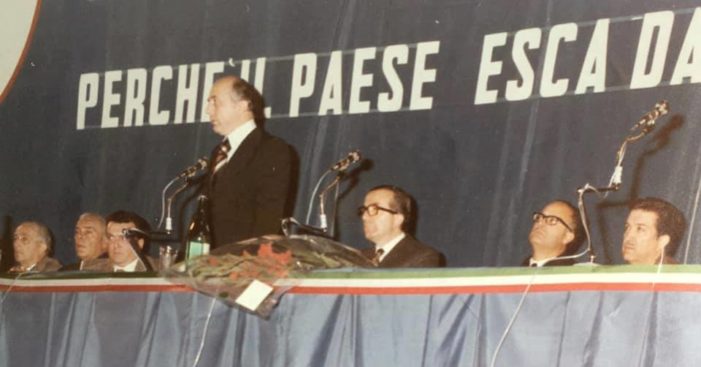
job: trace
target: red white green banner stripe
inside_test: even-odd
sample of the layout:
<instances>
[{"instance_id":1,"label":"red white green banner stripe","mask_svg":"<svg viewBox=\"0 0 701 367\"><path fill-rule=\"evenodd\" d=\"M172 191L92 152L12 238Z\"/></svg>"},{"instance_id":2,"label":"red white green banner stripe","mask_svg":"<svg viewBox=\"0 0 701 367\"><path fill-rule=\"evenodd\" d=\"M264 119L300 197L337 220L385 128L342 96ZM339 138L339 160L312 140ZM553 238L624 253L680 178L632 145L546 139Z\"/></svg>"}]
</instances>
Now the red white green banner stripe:
<instances>
[{"instance_id":1,"label":"red white green banner stripe","mask_svg":"<svg viewBox=\"0 0 701 367\"><path fill-rule=\"evenodd\" d=\"M496 293L521 293L528 287L530 292L596 291L654 291L701 292L701 266L668 266L659 270L655 267L609 266L605 267L579 267L536 269L520 268L442 269L379 271L365 270L313 272L300 277L277 280L275 287L291 287L290 292L297 294L370 294L374 295L427 294L473 294ZM103 275L92 277L83 275L59 278L14 278L6 276L0 278L0 291L23 292L193 292L188 286L174 283L160 277L135 277L133 273L130 277Z\"/></svg>"}]
</instances>

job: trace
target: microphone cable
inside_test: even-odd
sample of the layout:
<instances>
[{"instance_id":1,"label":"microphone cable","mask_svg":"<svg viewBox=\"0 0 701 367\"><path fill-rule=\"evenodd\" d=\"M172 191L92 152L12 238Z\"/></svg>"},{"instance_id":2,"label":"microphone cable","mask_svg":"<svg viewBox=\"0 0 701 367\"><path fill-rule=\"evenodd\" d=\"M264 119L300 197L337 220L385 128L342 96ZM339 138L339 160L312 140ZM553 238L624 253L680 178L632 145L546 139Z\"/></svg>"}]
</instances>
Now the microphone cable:
<instances>
[{"instance_id":1,"label":"microphone cable","mask_svg":"<svg viewBox=\"0 0 701 367\"><path fill-rule=\"evenodd\" d=\"M196 367L199 363L203 350L206 338L207 331L209 326L214 306L217 300L217 297L212 297L212 299L208 313L206 317L205 324L202 333L202 337L198 349L197 353L193 362L193 367Z\"/></svg>"},{"instance_id":2,"label":"microphone cable","mask_svg":"<svg viewBox=\"0 0 701 367\"><path fill-rule=\"evenodd\" d=\"M540 273L541 267L536 267L528 282L522 294L518 304L509 321L506 328L505 328L492 356L492 358L489 367L495 367L496 360L507 337L511 331L516 319L520 312L527 296L535 280L536 276Z\"/></svg>"},{"instance_id":3,"label":"microphone cable","mask_svg":"<svg viewBox=\"0 0 701 367\"><path fill-rule=\"evenodd\" d=\"M649 293L650 297L649 298L647 309L646 325L641 337L641 344L640 353L638 357L638 366L643 366L643 362L646 350L645 345L645 341L649 334L651 326L650 318L652 317L652 307L656 294L655 289L661 275L661 273L665 256L665 251L664 246L660 252L659 260L656 267L656 271L650 286Z\"/></svg>"}]
</instances>

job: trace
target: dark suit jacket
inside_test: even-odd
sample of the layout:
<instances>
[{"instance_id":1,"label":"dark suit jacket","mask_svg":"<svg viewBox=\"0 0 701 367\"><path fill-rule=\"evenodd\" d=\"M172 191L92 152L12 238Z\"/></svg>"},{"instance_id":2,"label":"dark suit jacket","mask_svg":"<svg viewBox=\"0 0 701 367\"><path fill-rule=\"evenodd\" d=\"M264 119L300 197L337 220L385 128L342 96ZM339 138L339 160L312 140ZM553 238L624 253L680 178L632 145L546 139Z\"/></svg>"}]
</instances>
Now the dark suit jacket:
<instances>
[{"instance_id":1,"label":"dark suit jacket","mask_svg":"<svg viewBox=\"0 0 701 367\"><path fill-rule=\"evenodd\" d=\"M40 260L30 272L52 272L57 271L62 267L59 261L53 258L46 256ZM13 272L19 272L20 268L19 265L16 265L8 271Z\"/></svg>"},{"instance_id":2,"label":"dark suit jacket","mask_svg":"<svg viewBox=\"0 0 701 367\"><path fill-rule=\"evenodd\" d=\"M410 235L406 234L404 238L385 256L378 266L380 268L408 268L431 267L445 267L445 257L438 251L420 242ZM363 254L370 259L374 258L375 248L367 248L362 250Z\"/></svg>"},{"instance_id":3,"label":"dark suit jacket","mask_svg":"<svg viewBox=\"0 0 701 367\"><path fill-rule=\"evenodd\" d=\"M205 183L209 198L210 226L213 247L267 234L275 234L280 232L280 223L285 214L291 180L292 152L290 146L280 139L269 135L260 128L256 128L245 138L232 157L214 176L207 179Z\"/></svg>"},{"instance_id":4,"label":"dark suit jacket","mask_svg":"<svg viewBox=\"0 0 701 367\"><path fill-rule=\"evenodd\" d=\"M84 266L83 270L90 272L104 272L108 273L114 271L114 265L109 258L99 258L97 259L89 260ZM149 263L154 271L158 271L159 269L158 262L153 258L149 256L144 256ZM136 264L135 272L146 272L146 267L140 262Z\"/></svg>"},{"instance_id":5,"label":"dark suit jacket","mask_svg":"<svg viewBox=\"0 0 701 367\"><path fill-rule=\"evenodd\" d=\"M59 271L80 271L81 269L80 270L81 261L78 261L78 262L66 265L59 269ZM107 253L103 253L96 259L104 259L108 258Z\"/></svg>"}]
</instances>

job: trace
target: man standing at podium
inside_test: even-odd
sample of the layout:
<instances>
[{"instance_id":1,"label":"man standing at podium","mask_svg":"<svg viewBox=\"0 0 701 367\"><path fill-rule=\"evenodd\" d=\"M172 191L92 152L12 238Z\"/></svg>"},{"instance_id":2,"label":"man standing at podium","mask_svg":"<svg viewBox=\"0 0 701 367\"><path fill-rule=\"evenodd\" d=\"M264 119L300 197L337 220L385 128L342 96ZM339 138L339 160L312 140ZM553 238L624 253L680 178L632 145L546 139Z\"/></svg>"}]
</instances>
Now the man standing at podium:
<instances>
[{"instance_id":1,"label":"man standing at podium","mask_svg":"<svg viewBox=\"0 0 701 367\"><path fill-rule=\"evenodd\" d=\"M213 247L253 237L280 232L280 221L284 217L291 184L291 168L292 154L291 147L282 140L267 133L258 124L263 123L263 98L255 88L243 80L235 76L225 76L215 81L207 101L207 112L211 120L213 131L224 138L213 150L205 191L209 197L210 219Z\"/></svg>"},{"instance_id":2,"label":"man standing at podium","mask_svg":"<svg viewBox=\"0 0 701 367\"><path fill-rule=\"evenodd\" d=\"M408 233L412 217L412 199L403 189L390 185L382 185L372 189L366 194L363 206L358 209L358 213L362 219L364 234L367 239L374 244L373 248L365 249L361 251L380 268L445 267L445 258L440 252L420 242Z\"/></svg>"},{"instance_id":3,"label":"man standing at podium","mask_svg":"<svg viewBox=\"0 0 701 367\"><path fill-rule=\"evenodd\" d=\"M674 264L678 263L673 257L685 230L685 219L683 213L673 205L659 198L650 197L636 200L630 206L630 212L626 221L622 247L622 254L625 261L630 264L648 265L659 264Z\"/></svg>"}]
</instances>

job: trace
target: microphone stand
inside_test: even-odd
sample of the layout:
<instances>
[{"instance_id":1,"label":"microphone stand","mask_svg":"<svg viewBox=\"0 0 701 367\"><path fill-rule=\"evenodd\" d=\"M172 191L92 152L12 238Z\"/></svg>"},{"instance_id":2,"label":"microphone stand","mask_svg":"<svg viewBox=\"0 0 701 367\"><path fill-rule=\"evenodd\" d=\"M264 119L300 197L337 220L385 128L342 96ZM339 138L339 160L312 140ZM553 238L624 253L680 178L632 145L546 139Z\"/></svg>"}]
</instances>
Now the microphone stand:
<instances>
[{"instance_id":1,"label":"microphone stand","mask_svg":"<svg viewBox=\"0 0 701 367\"><path fill-rule=\"evenodd\" d=\"M313 226L309 224L314 200L319 189L324 180L333 170L329 169L320 177L315 186L309 201L305 223L301 223L293 217L285 218L281 220L281 226L284 236L290 236L292 227L293 225L297 227L323 237L328 237L325 226L325 215L323 218L324 223L321 223L321 228ZM323 206L321 210L323 211Z\"/></svg>"},{"instance_id":2,"label":"microphone stand","mask_svg":"<svg viewBox=\"0 0 701 367\"><path fill-rule=\"evenodd\" d=\"M340 172L336 177L332 183L325 188L319 196L320 203L319 206L320 227L316 227L309 224L314 200L317 196L317 192L328 175L335 171L332 169L328 169L318 180L315 186L309 201L306 218L306 223L301 223L293 217L286 218L282 219L281 224L282 229L285 236L290 236L292 225L320 236L331 238L331 236L327 231L327 225L324 202L325 200L325 195L328 190L339 183L341 177Z\"/></svg>"},{"instance_id":3,"label":"microphone stand","mask_svg":"<svg viewBox=\"0 0 701 367\"><path fill-rule=\"evenodd\" d=\"M623 162L628 144L639 140L653 130L655 124L647 124L642 126L638 133L634 133L625 138L617 152L616 157L616 164L610 180L608 186L602 187L595 187L588 183L577 189L578 197L578 207L583 227L587 241L587 248L580 253L569 256L558 257L557 259L571 259L578 258L589 253L589 264L595 265L594 260L596 256L593 250L584 200L584 194L591 192L599 194L604 193L602 198L606 198L608 193L618 191L622 183ZM633 131L637 130L638 126L634 126Z\"/></svg>"},{"instance_id":4,"label":"microphone stand","mask_svg":"<svg viewBox=\"0 0 701 367\"><path fill-rule=\"evenodd\" d=\"M320 227L325 233L329 227L327 224L327 219L325 211L325 203L326 195L328 191L335 187L336 189L336 199L337 197L339 184L342 178L343 172L338 172L338 173L332 182L323 190L319 196L319 209ZM332 219L331 232L331 236L333 236L333 231L335 219L335 215Z\"/></svg>"},{"instance_id":5,"label":"microphone stand","mask_svg":"<svg viewBox=\"0 0 701 367\"><path fill-rule=\"evenodd\" d=\"M358 150L354 150L347 155L347 157L339 161L324 172L317 182L311 195L308 206L305 224L300 223L293 217L282 219L281 226L284 234L289 237L291 224L293 224L301 228L326 237L333 238L336 205L334 207L334 215L332 219L331 230L329 231L325 209L325 205L326 195L332 188L336 187L335 203L338 198L339 190L339 185L344 176L344 172L350 165L361 160L362 158ZM326 178L331 172L337 172L336 176L332 182L324 188L319 196L319 227L315 227L308 224L310 221L313 202L319 189Z\"/></svg>"},{"instance_id":6,"label":"microphone stand","mask_svg":"<svg viewBox=\"0 0 701 367\"><path fill-rule=\"evenodd\" d=\"M147 233L140 230L136 228L132 228L128 229L124 229L123 234L129 243L133 252L137 257L144 267L146 272L153 272L154 270L152 266L143 253L143 249L138 246L138 240L137 233L141 234L146 237L149 237Z\"/></svg>"},{"instance_id":7,"label":"microphone stand","mask_svg":"<svg viewBox=\"0 0 701 367\"><path fill-rule=\"evenodd\" d=\"M162 228L165 220L165 227L164 231L169 235L173 230L172 217L171 213L172 203L175 197L178 195L192 184L192 179L195 175L196 171L192 171L184 176L182 174L169 181L162 191L161 200L162 203L161 208L161 214L159 222L157 226L158 230ZM185 178L185 182L179 187L166 199L166 193L172 185L183 177Z\"/></svg>"},{"instance_id":8,"label":"microphone stand","mask_svg":"<svg viewBox=\"0 0 701 367\"><path fill-rule=\"evenodd\" d=\"M179 177L175 177L168 182L162 191L161 198L161 213L159 223L156 225L159 230L163 225L166 214L166 193L173 184L181 178ZM172 220L170 216L170 205L172 201L172 197L168 199L168 220L166 220L166 228L172 226Z\"/></svg>"}]
</instances>

